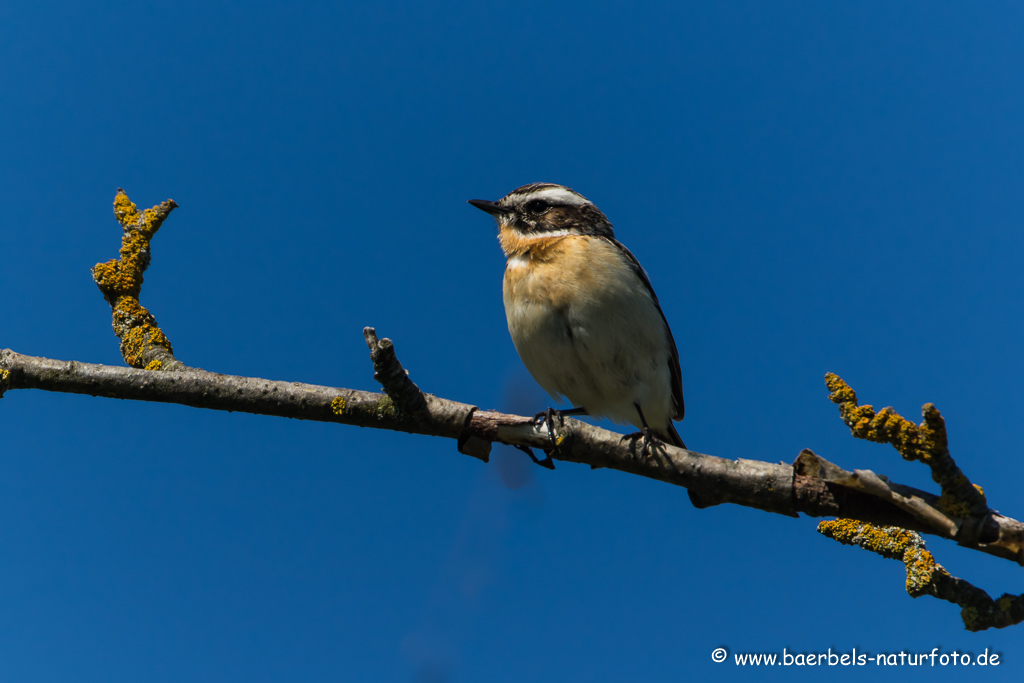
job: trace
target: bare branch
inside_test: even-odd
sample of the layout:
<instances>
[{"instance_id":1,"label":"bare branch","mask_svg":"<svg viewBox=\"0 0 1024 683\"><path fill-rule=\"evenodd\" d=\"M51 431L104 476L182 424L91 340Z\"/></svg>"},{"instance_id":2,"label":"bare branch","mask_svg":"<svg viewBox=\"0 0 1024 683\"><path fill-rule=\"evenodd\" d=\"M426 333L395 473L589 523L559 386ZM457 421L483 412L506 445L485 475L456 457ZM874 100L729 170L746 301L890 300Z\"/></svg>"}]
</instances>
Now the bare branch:
<instances>
[{"instance_id":1,"label":"bare branch","mask_svg":"<svg viewBox=\"0 0 1024 683\"><path fill-rule=\"evenodd\" d=\"M3 349L0 353L0 371L7 371L10 389L39 389L104 397L172 403L201 408L331 422L456 438L461 435L475 407L451 401L436 399L426 401L429 418L417 429L410 418L396 410L391 399L385 394L307 384L219 374L205 371L157 372L121 367L33 357Z\"/></svg>"},{"instance_id":2,"label":"bare branch","mask_svg":"<svg viewBox=\"0 0 1024 683\"><path fill-rule=\"evenodd\" d=\"M117 398L174 403L196 407L331 422L457 439L462 452L486 461L491 442L550 450L547 426L529 417L482 410L470 405L422 393L425 409L419 416L398 409L387 394L197 371L161 372L32 357L7 350L0 351L0 372L10 389L39 389ZM570 418L555 433L557 448L549 455L557 460L619 470L678 485L695 492L705 505L732 503L792 517L799 515L851 517L950 538L956 524L933 506L939 497L892 483L865 471L850 473L805 450L793 465L743 459L731 460L656 443L647 458L641 458L636 441ZM987 519L975 549L1020 563L1024 524L993 512ZM869 474L885 486L863 486Z\"/></svg>"},{"instance_id":3,"label":"bare branch","mask_svg":"<svg viewBox=\"0 0 1024 683\"><path fill-rule=\"evenodd\" d=\"M397 358L392 341L386 338L378 341L374 327L365 327L363 332L375 370L374 377L399 409L411 415L422 415L426 410L424 395L410 378Z\"/></svg>"}]
</instances>

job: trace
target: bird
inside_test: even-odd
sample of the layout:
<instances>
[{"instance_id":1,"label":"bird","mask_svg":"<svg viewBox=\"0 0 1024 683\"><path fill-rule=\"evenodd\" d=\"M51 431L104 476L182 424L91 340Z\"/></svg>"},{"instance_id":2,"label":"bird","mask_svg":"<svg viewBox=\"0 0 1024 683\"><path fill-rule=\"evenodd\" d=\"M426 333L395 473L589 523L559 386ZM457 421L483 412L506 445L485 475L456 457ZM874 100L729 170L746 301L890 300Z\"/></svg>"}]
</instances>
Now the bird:
<instances>
[{"instance_id":1,"label":"bird","mask_svg":"<svg viewBox=\"0 0 1024 683\"><path fill-rule=\"evenodd\" d=\"M612 224L600 209L578 192L560 184L533 183L515 189L497 201L471 199L468 203L498 219L498 240L506 258L503 286L503 299L509 332L518 354L535 381L555 399L565 398L575 407L559 411L552 408L537 414L538 421L545 415L554 448L552 415L588 415L638 427L645 456L653 437L677 447L687 448L672 422L684 419L684 405L680 361L673 335L646 272L633 254L615 238Z\"/></svg>"}]
</instances>

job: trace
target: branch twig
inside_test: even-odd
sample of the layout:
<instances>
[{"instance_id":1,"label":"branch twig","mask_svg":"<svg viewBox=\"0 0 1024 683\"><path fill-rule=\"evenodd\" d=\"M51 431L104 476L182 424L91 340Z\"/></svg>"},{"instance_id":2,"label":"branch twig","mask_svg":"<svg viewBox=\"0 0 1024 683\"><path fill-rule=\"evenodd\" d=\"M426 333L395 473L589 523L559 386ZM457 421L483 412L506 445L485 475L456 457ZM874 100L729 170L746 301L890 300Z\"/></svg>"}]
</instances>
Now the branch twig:
<instances>
[{"instance_id":1,"label":"branch twig","mask_svg":"<svg viewBox=\"0 0 1024 683\"><path fill-rule=\"evenodd\" d=\"M967 631L978 631L990 628L1004 628L1024 621L1024 596L1005 594L995 601L983 590L960 578L952 576L925 547L924 541L919 534L896 527L882 527L847 519L819 522L818 532L845 545L855 545L885 557L903 562L906 570L906 590L913 598L928 595L962 606L961 617Z\"/></svg>"},{"instance_id":2,"label":"branch twig","mask_svg":"<svg viewBox=\"0 0 1024 683\"><path fill-rule=\"evenodd\" d=\"M126 363L133 367L155 370L180 370L186 367L174 357L171 343L159 327L154 317L139 301L144 273L151 261L150 242L164 220L177 205L170 199L139 214L135 204L130 201L123 190L119 188L114 203L114 214L124 230L119 259L95 265L92 270L94 280L113 311L113 330L120 340L120 349Z\"/></svg>"}]
</instances>

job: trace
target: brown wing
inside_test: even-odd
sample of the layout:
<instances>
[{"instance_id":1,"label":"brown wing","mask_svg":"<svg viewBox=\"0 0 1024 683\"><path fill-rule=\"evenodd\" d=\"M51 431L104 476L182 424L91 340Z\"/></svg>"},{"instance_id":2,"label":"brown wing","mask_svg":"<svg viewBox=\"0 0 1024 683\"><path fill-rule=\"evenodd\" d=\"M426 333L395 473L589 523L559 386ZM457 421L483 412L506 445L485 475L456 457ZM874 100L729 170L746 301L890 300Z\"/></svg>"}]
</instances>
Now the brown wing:
<instances>
[{"instance_id":1,"label":"brown wing","mask_svg":"<svg viewBox=\"0 0 1024 683\"><path fill-rule=\"evenodd\" d=\"M634 255L621 243L612 237L603 236L600 238L605 239L619 249L634 271L640 278L648 290L657 309L663 320L670 347L669 367L673 399L676 409L675 420L682 420L684 416L684 404L680 364L677 348L672 333L653 288L645 271Z\"/></svg>"}]
</instances>

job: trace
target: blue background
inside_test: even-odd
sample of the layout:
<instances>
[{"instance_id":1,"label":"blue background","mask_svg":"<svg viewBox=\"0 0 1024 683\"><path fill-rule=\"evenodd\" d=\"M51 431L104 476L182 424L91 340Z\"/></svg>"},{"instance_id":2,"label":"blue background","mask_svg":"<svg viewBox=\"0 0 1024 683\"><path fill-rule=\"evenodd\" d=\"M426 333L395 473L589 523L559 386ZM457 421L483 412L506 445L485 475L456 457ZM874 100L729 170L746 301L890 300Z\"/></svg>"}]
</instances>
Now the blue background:
<instances>
[{"instance_id":1,"label":"blue background","mask_svg":"<svg viewBox=\"0 0 1024 683\"><path fill-rule=\"evenodd\" d=\"M172 196L180 205L158 235L142 296L187 364L221 372L376 390L361 330L376 325L426 392L487 407L533 414L550 402L524 371L506 332L500 289L503 264L492 220L464 203L538 180L566 183L600 205L650 274L679 344L688 409L679 431L695 451L790 463L805 446L846 467L871 469L931 489L926 467L902 462L892 448L852 440L822 384L825 371L841 373L869 404L890 405L917 421L921 403L934 401L948 420L952 453L997 509L1022 516L1020 432L1024 185L1024 14L1019 3L641 2L343 3L273 2L79 3L42 1L0 5L0 347L55 358L121 364L107 306L91 281L89 267L116 255L120 234L110 206L119 185L142 209ZM551 473L501 450L489 466L458 454L452 442L348 427L20 390L0 401L0 677L5 681L652 681L935 676L963 681L964 669L786 668L750 670L710 661L715 646L741 652L997 650L1004 663L975 672L981 680L1021 680L1021 629L967 634L953 605L905 594L900 564L819 537L814 524L730 506L696 511L681 489L627 475L565 464ZM1023 590L1020 567L932 539L940 563L995 595Z\"/></svg>"}]
</instances>

